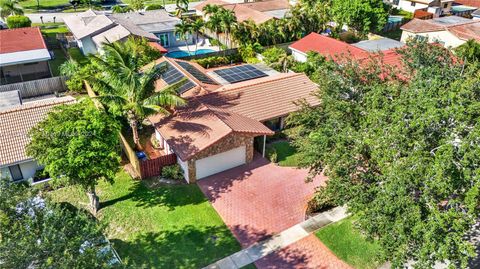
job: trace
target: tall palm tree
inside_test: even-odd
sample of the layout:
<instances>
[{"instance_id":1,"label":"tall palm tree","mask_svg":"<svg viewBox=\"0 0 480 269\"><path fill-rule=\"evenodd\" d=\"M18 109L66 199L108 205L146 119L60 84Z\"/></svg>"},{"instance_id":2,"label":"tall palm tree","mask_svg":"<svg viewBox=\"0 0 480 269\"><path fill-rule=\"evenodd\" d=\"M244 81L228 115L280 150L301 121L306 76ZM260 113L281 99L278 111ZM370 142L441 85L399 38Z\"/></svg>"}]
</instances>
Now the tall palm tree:
<instances>
[{"instance_id":1,"label":"tall palm tree","mask_svg":"<svg viewBox=\"0 0 480 269\"><path fill-rule=\"evenodd\" d=\"M99 92L98 98L101 102L117 111L121 111L122 115L126 118L132 130L133 138L135 145L140 149L138 130L138 125L148 116L157 113L169 114L169 110L176 106L185 104L185 100L177 95L176 90L183 82L177 83L158 92L155 91L155 82L162 70L154 67L139 72L139 67L137 63L138 56L136 52L131 50L129 45L121 42L105 43L103 47L104 53L102 56L89 56L93 63L98 67L101 73L98 77L89 79L94 88Z\"/></svg>"},{"instance_id":2,"label":"tall palm tree","mask_svg":"<svg viewBox=\"0 0 480 269\"><path fill-rule=\"evenodd\" d=\"M215 33L215 36L217 40L219 43L219 50L221 50L221 45L219 39L219 35L222 29L221 28L221 19L219 15L218 17L218 13L215 13L208 17L208 21L206 23L206 28Z\"/></svg>"},{"instance_id":3,"label":"tall palm tree","mask_svg":"<svg viewBox=\"0 0 480 269\"><path fill-rule=\"evenodd\" d=\"M220 8L221 7L217 5L207 4L208 5L204 6L202 10L205 16L207 17L214 14L218 12Z\"/></svg>"},{"instance_id":4,"label":"tall palm tree","mask_svg":"<svg viewBox=\"0 0 480 269\"><path fill-rule=\"evenodd\" d=\"M181 17L183 13L188 11L189 1L190 0L176 0L176 16L180 18Z\"/></svg>"},{"instance_id":5,"label":"tall palm tree","mask_svg":"<svg viewBox=\"0 0 480 269\"><path fill-rule=\"evenodd\" d=\"M180 38L180 39L184 40L185 44L187 48L188 53L190 54L190 50L188 44L188 37L192 32L192 25L189 23L182 20L180 24L175 25L175 34L179 36Z\"/></svg>"},{"instance_id":6,"label":"tall palm tree","mask_svg":"<svg viewBox=\"0 0 480 269\"><path fill-rule=\"evenodd\" d=\"M228 48L229 46L229 42L231 46L230 34L235 27L237 20L234 12L231 10L225 9L223 8L219 10L220 22L220 27L222 32L225 33L225 42L227 46Z\"/></svg>"},{"instance_id":7,"label":"tall palm tree","mask_svg":"<svg viewBox=\"0 0 480 269\"><path fill-rule=\"evenodd\" d=\"M203 28L205 25L204 21L200 18L194 21L190 24L191 28L191 32L195 34L195 53L196 53L198 46L198 41L200 33L200 32Z\"/></svg>"},{"instance_id":8,"label":"tall palm tree","mask_svg":"<svg viewBox=\"0 0 480 269\"><path fill-rule=\"evenodd\" d=\"M8 16L13 15L23 15L24 13L22 7L18 5L18 1L16 0L4 0L0 1L0 16L4 21Z\"/></svg>"}]
</instances>

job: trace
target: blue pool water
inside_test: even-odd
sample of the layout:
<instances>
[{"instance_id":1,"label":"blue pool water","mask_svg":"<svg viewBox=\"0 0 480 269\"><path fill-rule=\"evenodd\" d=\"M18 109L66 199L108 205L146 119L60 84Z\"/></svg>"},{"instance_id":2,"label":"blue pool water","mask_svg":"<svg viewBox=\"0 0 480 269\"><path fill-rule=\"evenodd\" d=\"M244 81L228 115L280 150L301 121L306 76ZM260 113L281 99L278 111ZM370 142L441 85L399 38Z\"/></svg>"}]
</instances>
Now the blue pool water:
<instances>
[{"instance_id":1,"label":"blue pool water","mask_svg":"<svg viewBox=\"0 0 480 269\"><path fill-rule=\"evenodd\" d=\"M165 56L173 58L181 58L194 55L204 54L208 53L215 52L215 50L209 49L200 49L194 52L182 51L178 51L168 52Z\"/></svg>"},{"instance_id":2,"label":"blue pool water","mask_svg":"<svg viewBox=\"0 0 480 269\"><path fill-rule=\"evenodd\" d=\"M389 16L388 19L388 23L397 23L402 21L403 19L403 17L401 16Z\"/></svg>"}]
</instances>

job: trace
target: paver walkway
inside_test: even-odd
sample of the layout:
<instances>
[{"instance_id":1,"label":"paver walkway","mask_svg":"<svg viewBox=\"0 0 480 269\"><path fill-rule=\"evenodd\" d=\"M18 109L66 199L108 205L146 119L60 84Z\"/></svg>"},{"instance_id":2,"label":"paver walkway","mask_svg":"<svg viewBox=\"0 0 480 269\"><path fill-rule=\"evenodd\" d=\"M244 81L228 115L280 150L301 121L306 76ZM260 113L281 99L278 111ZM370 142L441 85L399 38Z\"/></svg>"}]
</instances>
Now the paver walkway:
<instances>
[{"instance_id":1,"label":"paver walkway","mask_svg":"<svg viewBox=\"0 0 480 269\"><path fill-rule=\"evenodd\" d=\"M257 268L351 268L350 266L336 258L334 254L319 241L312 233L320 228L333 222L339 221L347 216L344 208L339 207L320 214L294 226L276 235L271 238L254 244L249 247L242 250L216 262L204 268L207 269L238 269L251 263L256 262Z\"/></svg>"}]
</instances>

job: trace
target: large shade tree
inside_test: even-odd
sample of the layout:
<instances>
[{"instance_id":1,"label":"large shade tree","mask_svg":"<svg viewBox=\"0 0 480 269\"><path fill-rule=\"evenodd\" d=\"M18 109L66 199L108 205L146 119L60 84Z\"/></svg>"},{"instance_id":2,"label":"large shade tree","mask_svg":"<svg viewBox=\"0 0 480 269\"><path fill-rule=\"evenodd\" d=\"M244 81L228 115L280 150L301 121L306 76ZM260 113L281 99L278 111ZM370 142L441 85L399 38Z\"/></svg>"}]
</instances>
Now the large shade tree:
<instances>
[{"instance_id":1,"label":"large shade tree","mask_svg":"<svg viewBox=\"0 0 480 269\"><path fill-rule=\"evenodd\" d=\"M119 124L103 111L97 110L90 100L84 100L74 104L55 107L44 120L30 130L29 135L31 139L27 147L27 154L37 160L40 164L45 165L45 170L53 177L67 184L81 186L88 194L92 211L96 213L99 208L99 199L95 191L97 183L102 180L112 183L120 163L118 133L120 129Z\"/></svg>"},{"instance_id":2,"label":"large shade tree","mask_svg":"<svg viewBox=\"0 0 480 269\"><path fill-rule=\"evenodd\" d=\"M2 268L112 268L117 266L114 255L112 251L101 251L108 250L108 244L103 236L104 226L99 224L93 217L86 212L78 210L69 204L56 204L41 198L33 187L3 179L0 183L0 259Z\"/></svg>"},{"instance_id":3,"label":"large shade tree","mask_svg":"<svg viewBox=\"0 0 480 269\"><path fill-rule=\"evenodd\" d=\"M351 0L347 1L341 0L333 0L331 3L331 8L330 12L333 20L341 26L345 25L353 29L361 34L366 34L369 32L381 31L386 24L388 17L388 5L381 0Z\"/></svg>"},{"instance_id":4,"label":"large shade tree","mask_svg":"<svg viewBox=\"0 0 480 269\"><path fill-rule=\"evenodd\" d=\"M338 65L313 56L320 63L309 65L319 67L310 75L319 85L318 97L321 105L313 108L305 106L304 110L289 118L289 124L297 126L294 137L294 142L302 156L302 166L310 168L312 176L324 172L329 178L325 191L337 204L346 204L350 212L357 216L359 226L367 235L378 240L395 268L402 268L407 261L413 262L417 268L432 268L436 261L447 262L454 268L466 268L468 259L475 255L470 241L465 237L479 217L480 208L480 67L476 64L464 65L441 47L416 41L400 51L403 56L404 68L390 68L377 61L355 63L347 58Z\"/></svg>"},{"instance_id":5,"label":"large shade tree","mask_svg":"<svg viewBox=\"0 0 480 269\"><path fill-rule=\"evenodd\" d=\"M128 122L131 128L134 142L137 148L142 148L139 142L138 127L141 122L148 116L157 113L169 114L171 109L177 106L182 105L186 102L178 95L177 90L184 80L158 91L155 90L155 82L166 69L153 65L145 67L140 64L138 60L139 55L131 49L127 43L117 42L113 43L106 43L103 47L104 53L99 56L92 56L91 59L100 72L99 76L95 77L87 78L99 95L98 99L108 107L109 111L122 115Z\"/></svg>"}]
</instances>

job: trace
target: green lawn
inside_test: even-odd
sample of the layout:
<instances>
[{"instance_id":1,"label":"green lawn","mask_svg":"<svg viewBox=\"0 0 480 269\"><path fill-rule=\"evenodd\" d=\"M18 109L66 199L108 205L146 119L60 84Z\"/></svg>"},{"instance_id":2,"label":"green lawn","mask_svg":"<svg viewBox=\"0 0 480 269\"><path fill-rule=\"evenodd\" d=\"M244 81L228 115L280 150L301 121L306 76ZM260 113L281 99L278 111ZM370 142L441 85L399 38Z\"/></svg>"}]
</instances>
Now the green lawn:
<instances>
[{"instance_id":1,"label":"green lawn","mask_svg":"<svg viewBox=\"0 0 480 269\"><path fill-rule=\"evenodd\" d=\"M299 157L295 148L287 141L277 141L279 142L274 142L269 145L267 145L267 157L273 149L276 151L277 155L277 163L281 166L293 167L297 167L299 162Z\"/></svg>"},{"instance_id":2,"label":"green lawn","mask_svg":"<svg viewBox=\"0 0 480 269\"><path fill-rule=\"evenodd\" d=\"M380 257L381 249L379 245L374 242L367 241L363 235L358 231L354 229L353 224L354 218L350 217L337 223L332 224L325 227L316 232L316 236L333 252L341 259L354 267L358 269L375 269L383 263Z\"/></svg>"},{"instance_id":3,"label":"green lawn","mask_svg":"<svg viewBox=\"0 0 480 269\"><path fill-rule=\"evenodd\" d=\"M98 186L98 193L101 203L101 208L97 216L103 222L108 224L107 235L124 262L131 268L200 268L240 250L240 246L229 230L196 185L161 186L151 190L144 181L137 181L132 179L125 173L121 171L113 185L102 183ZM66 201L81 207L86 206L88 200L84 192L74 187L68 187L51 192L51 197L56 201Z\"/></svg>"},{"instance_id":4,"label":"green lawn","mask_svg":"<svg viewBox=\"0 0 480 269\"><path fill-rule=\"evenodd\" d=\"M68 0L39 0L39 8L37 6L37 0L27 0L23 1L19 1L19 5L23 7L25 9L38 10L36 9L51 9L60 8L66 6L71 6Z\"/></svg>"},{"instance_id":5,"label":"green lawn","mask_svg":"<svg viewBox=\"0 0 480 269\"><path fill-rule=\"evenodd\" d=\"M88 59L85 55L83 55L80 49L72 47L68 49L68 53L72 59L83 65L83 64L87 63Z\"/></svg>"}]
</instances>

